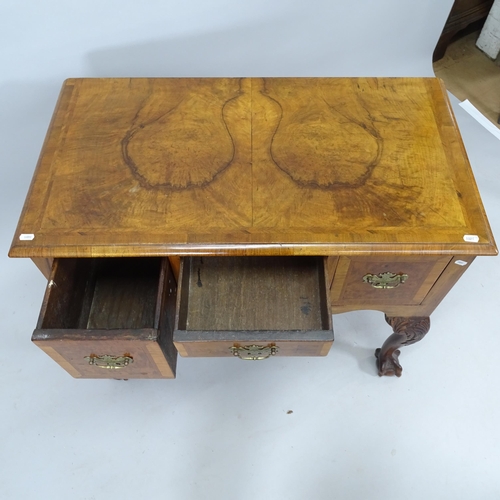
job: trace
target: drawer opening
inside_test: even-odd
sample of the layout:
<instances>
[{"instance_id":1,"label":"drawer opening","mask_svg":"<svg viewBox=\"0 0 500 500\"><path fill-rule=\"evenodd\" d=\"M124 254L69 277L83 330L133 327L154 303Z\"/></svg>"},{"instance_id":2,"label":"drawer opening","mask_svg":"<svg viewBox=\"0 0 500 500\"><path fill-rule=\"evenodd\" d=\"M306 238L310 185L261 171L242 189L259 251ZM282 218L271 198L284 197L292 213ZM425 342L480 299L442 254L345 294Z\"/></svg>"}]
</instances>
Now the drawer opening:
<instances>
[{"instance_id":1,"label":"drawer opening","mask_svg":"<svg viewBox=\"0 0 500 500\"><path fill-rule=\"evenodd\" d=\"M271 331L305 331L329 329L331 324L325 292L323 267L315 257L193 257L184 259L184 264L178 326L180 330L195 331L204 330L225 331L234 330Z\"/></svg>"},{"instance_id":2,"label":"drawer opening","mask_svg":"<svg viewBox=\"0 0 500 500\"><path fill-rule=\"evenodd\" d=\"M324 257L187 257L182 260L177 299L176 324L174 334L174 343L182 356L231 356L233 348L241 346L275 346L277 354L295 356L326 355L333 341L333 330L325 276Z\"/></svg>"},{"instance_id":3,"label":"drawer opening","mask_svg":"<svg viewBox=\"0 0 500 500\"><path fill-rule=\"evenodd\" d=\"M95 259L58 259L57 268L49 285L51 287L47 307L39 328L48 329L68 329L91 330L158 328L158 298L161 263L161 258L100 258Z\"/></svg>"},{"instance_id":4,"label":"drawer opening","mask_svg":"<svg viewBox=\"0 0 500 500\"><path fill-rule=\"evenodd\" d=\"M166 258L115 258L55 259L36 329L31 340L43 350L74 377L96 378L175 378L177 352L173 343L173 330L175 317L177 288L172 270Z\"/></svg>"}]
</instances>

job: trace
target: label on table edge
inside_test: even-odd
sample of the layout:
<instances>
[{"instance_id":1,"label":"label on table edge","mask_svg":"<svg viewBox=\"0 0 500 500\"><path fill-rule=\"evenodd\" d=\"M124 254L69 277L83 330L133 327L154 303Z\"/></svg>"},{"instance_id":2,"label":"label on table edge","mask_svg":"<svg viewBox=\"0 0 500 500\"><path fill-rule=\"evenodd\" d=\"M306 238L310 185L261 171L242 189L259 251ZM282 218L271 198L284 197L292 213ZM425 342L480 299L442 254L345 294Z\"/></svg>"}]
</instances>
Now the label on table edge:
<instances>
[{"instance_id":1,"label":"label on table edge","mask_svg":"<svg viewBox=\"0 0 500 500\"><path fill-rule=\"evenodd\" d=\"M479 236L475 235L464 235L463 237L464 241L469 242L473 242L475 243L479 242Z\"/></svg>"},{"instance_id":2,"label":"label on table edge","mask_svg":"<svg viewBox=\"0 0 500 500\"><path fill-rule=\"evenodd\" d=\"M24 233L19 235L19 240L24 241L30 241L34 239L35 237L35 235L33 234L28 234Z\"/></svg>"}]
</instances>

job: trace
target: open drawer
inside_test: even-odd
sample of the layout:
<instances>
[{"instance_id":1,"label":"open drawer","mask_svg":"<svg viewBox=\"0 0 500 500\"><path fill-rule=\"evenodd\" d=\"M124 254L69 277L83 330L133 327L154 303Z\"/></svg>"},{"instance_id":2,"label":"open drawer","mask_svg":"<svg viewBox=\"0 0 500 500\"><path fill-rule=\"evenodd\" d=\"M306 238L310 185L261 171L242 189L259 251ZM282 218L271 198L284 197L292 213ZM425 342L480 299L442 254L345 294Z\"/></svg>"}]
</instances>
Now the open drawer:
<instances>
[{"instance_id":1,"label":"open drawer","mask_svg":"<svg viewBox=\"0 0 500 500\"><path fill-rule=\"evenodd\" d=\"M237 356L243 359L263 359L273 355L282 356L318 356L327 354L333 342L332 321L325 274L325 259L321 257L186 257L181 260L174 338L174 343L181 356Z\"/></svg>"},{"instance_id":2,"label":"open drawer","mask_svg":"<svg viewBox=\"0 0 500 500\"><path fill-rule=\"evenodd\" d=\"M172 339L175 310L176 284L168 260L160 258L90 258L86 259L55 259L45 295L38 323L32 337L34 342L73 376L85 378L174 378L177 354Z\"/></svg>"}]
</instances>

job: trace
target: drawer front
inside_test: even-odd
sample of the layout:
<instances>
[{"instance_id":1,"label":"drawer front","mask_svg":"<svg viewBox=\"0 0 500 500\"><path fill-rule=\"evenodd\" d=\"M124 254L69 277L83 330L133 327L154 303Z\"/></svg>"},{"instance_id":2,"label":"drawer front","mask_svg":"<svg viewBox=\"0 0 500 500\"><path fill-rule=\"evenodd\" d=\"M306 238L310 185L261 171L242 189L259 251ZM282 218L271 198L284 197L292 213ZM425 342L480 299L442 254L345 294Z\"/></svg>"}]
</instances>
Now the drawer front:
<instances>
[{"instance_id":1,"label":"drawer front","mask_svg":"<svg viewBox=\"0 0 500 500\"><path fill-rule=\"evenodd\" d=\"M107 259L55 259L47 287L38 323L32 337L33 342L48 354L74 377L93 378L174 378L177 354L172 340L175 315L176 293L175 279L167 259L153 258L111 258Z\"/></svg>"},{"instance_id":2,"label":"drawer front","mask_svg":"<svg viewBox=\"0 0 500 500\"><path fill-rule=\"evenodd\" d=\"M315 339L309 332L305 334L297 333L294 338L294 334L284 335L274 331L268 332L218 332L184 332L176 337L175 345L180 355L188 357L238 357L245 360L262 359L278 356L326 356L333 343L333 338L327 338L322 331Z\"/></svg>"},{"instance_id":3,"label":"drawer front","mask_svg":"<svg viewBox=\"0 0 500 500\"><path fill-rule=\"evenodd\" d=\"M326 355L333 341L333 333L328 296L324 259L319 257L188 257L181 260L174 338L175 346L182 356L233 356L245 359L260 359L273 356L317 356Z\"/></svg>"},{"instance_id":4,"label":"drawer front","mask_svg":"<svg viewBox=\"0 0 500 500\"><path fill-rule=\"evenodd\" d=\"M369 256L371 257L341 257L338 261L330 291L331 305L337 306L371 307L389 305L417 305L421 303L450 261L451 257L421 257L417 258L379 257Z\"/></svg>"},{"instance_id":5,"label":"drawer front","mask_svg":"<svg viewBox=\"0 0 500 500\"><path fill-rule=\"evenodd\" d=\"M175 378L175 373L172 366L167 362L167 358L161 349L157 331L153 329L132 332L128 335L123 332L118 332L114 335L105 330L100 331L96 330L90 332L86 330L68 332L63 330L35 330L32 338L33 342L75 378L111 378L120 379L143 378Z\"/></svg>"}]
</instances>

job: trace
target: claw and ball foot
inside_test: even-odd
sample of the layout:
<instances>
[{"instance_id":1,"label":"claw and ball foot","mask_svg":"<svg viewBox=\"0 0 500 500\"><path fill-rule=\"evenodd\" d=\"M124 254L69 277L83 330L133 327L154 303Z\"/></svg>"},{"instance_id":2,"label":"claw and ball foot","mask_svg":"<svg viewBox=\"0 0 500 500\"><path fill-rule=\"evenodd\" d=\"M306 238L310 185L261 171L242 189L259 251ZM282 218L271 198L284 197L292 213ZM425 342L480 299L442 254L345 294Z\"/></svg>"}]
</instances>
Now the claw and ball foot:
<instances>
[{"instance_id":1,"label":"claw and ball foot","mask_svg":"<svg viewBox=\"0 0 500 500\"><path fill-rule=\"evenodd\" d=\"M385 316L386 321L393 329L393 334L384 342L383 346L375 351L375 355L377 359L378 376L395 376L400 377L402 373L402 368L399 362L400 347L413 344L419 341L426 335L430 328L430 317L411 317L407 318L401 317L391 317Z\"/></svg>"}]
</instances>

